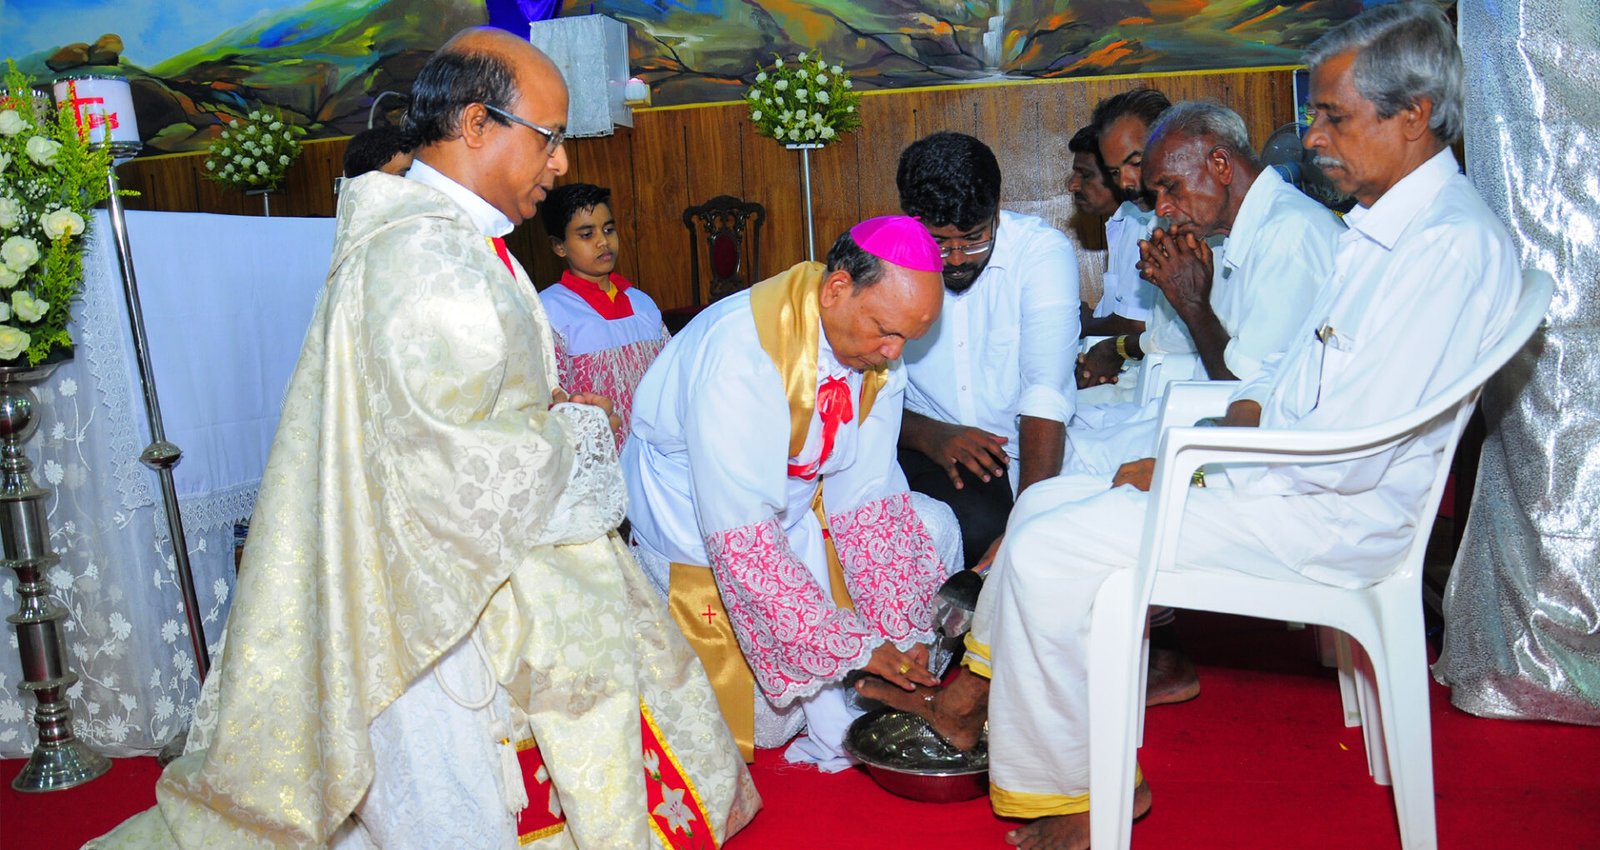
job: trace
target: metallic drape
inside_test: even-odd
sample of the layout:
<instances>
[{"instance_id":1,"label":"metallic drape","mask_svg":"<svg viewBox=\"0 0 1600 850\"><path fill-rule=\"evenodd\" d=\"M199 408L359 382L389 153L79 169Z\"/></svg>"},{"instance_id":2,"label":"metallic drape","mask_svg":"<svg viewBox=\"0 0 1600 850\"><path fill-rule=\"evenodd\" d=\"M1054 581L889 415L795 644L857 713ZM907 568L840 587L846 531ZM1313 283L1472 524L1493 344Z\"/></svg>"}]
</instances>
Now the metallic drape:
<instances>
[{"instance_id":1,"label":"metallic drape","mask_svg":"<svg viewBox=\"0 0 1600 850\"><path fill-rule=\"evenodd\" d=\"M1467 74L1466 171L1492 209L1503 215L1526 265L1551 271L1557 288L1545 331L1487 387L1482 407L1490 426L1466 535L1445 596L1445 650L1434 670L1458 707L1476 714L1600 725L1600 408L1600 19L1593 0L1461 0L1458 9Z\"/></svg>"}]
</instances>

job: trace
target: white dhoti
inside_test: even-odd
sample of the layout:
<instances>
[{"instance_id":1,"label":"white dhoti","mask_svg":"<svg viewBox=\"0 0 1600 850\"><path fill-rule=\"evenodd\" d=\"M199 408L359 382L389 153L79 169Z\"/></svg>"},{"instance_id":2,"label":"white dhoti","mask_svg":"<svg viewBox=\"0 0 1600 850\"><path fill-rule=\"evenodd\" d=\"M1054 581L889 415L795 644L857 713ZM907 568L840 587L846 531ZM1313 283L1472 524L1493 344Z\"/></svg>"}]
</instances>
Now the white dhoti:
<instances>
[{"instance_id":1,"label":"white dhoti","mask_svg":"<svg viewBox=\"0 0 1600 850\"><path fill-rule=\"evenodd\" d=\"M1101 477L1064 476L1030 486L1013 509L1004 543L984 586L968 641L967 667L991 679L989 710L991 798L997 815L1030 818L1088 810L1088 698L1086 690L1089 627L1093 600L1103 579L1114 570L1133 568L1137 560L1148 494L1126 486L1110 490ZM1256 530L1273 529L1272 514L1291 509L1288 498L1239 499L1223 488L1191 492L1180 537L1180 570L1242 572L1289 581L1309 581L1269 555Z\"/></svg>"}]
</instances>

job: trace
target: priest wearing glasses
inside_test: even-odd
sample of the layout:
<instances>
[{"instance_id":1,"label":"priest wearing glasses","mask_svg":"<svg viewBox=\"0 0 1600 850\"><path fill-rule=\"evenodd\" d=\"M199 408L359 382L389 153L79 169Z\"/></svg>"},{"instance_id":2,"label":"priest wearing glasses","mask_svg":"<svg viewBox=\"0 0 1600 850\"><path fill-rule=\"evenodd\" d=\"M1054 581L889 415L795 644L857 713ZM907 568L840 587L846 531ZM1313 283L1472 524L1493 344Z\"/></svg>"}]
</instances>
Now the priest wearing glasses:
<instances>
[{"instance_id":1,"label":"priest wearing glasses","mask_svg":"<svg viewBox=\"0 0 1600 850\"><path fill-rule=\"evenodd\" d=\"M1041 219L1000 209L1001 173L996 157L982 141L962 133L938 132L913 143L900 156L896 180L903 213L918 218L939 245L945 293L940 318L925 336L907 343L904 358L908 380L898 457L911 488L949 504L960 522L967 567L976 566L1003 531L1015 496L1028 485L1060 474L1066 441L1065 424L1075 410L1074 352L1080 329L1078 267L1070 239Z\"/></svg>"}]
</instances>

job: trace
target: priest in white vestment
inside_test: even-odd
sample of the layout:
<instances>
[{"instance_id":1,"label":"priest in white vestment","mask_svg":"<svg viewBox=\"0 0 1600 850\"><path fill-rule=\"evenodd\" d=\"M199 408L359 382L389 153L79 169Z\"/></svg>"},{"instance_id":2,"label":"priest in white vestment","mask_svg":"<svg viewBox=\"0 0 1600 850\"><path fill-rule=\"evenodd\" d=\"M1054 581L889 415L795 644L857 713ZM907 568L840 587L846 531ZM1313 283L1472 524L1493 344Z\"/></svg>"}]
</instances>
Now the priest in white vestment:
<instances>
[{"instance_id":1,"label":"priest in white vestment","mask_svg":"<svg viewBox=\"0 0 1600 850\"><path fill-rule=\"evenodd\" d=\"M670 598L670 606L716 683L725 716L748 757L753 745L776 746L790 730L763 705L758 724L752 682L777 711L802 711L808 732L788 750L788 759L838 770L849 763L841 748L846 727L859 712L842 682L853 671L867 671L904 687L931 683L926 646L933 636L931 601L951 565L943 562L913 504L895 455L906 376L898 360L906 341L924 334L940 312L942 263L935 242L914 219L892 215L858 224L834 244L826 264L803 263L711 306L674 337L646 375L635 397L633 431L623 451L633 535L641 560Z\"/></svg>"},{"instance_id":2,"label":"priest in white vestment","mask_svg":"<svg viewBox=\"0 0 1600 850\"><path fill-rule=\"evenodd\" d=\"M342 194L333 265L289 389L263 481L222 653L205 685L206 717L191 734L202 746L171 763L157 784L158 803L91 847L677 848L718 846L752 817L759 802L702 670L617 534L625 495L604 399L576 397L566 404L555 385L551 332L531 283L498 238L529 216L567 163L561 140L568 101L558 70L530 44L498 30L468 30L441 47L418 75L406 130L422 145L407 179L374 173L349 183Z\"/></svg>"},{"instance_id":3,"label":"priest in white vestment","mask_svg":"<svg viewBox=\"0 0 1600 850\"><path fill-rule=\"evenodd\" d=\"M1339 430L1370 426L1410 412L1465 375L1502 336L1513 314L1519 283L1516 252L1504 227L1463 176L1449 145L1461 137L1461 58L1450 23L1431 3L1377 6L1326 34L1307 53L1315 118L1304 138L1326 175L1358 201L1339 240L1333 282L1322 290L1290 348L1237 389L1224 425L1303 430ZM998 815L1034 820L1007 836L1016 845L1084 850L1088 845L1088 698L1086 687L1092 600L1106 576L1136 563L1153 462L1145 459L1121 469L1114 490L1101 479L1070 474L1035 486L1020 500L976 610L962 673L943 691L908 694L865 681L860 690L922 714L957 745L971 745L988 718L992 807ZM1240 465L1212 471L1186 504L1174 572L1247 573L1282 580L1361 588L1385 577L1414 536L1430 528L1420 508L1439 467L1452 424L1447 418L1384 452L1356 460L1317 464ZM1135 817L1150 809L1150 789L1141 782L1134 799Z\"/></svg>"},{"instance_id":4,"label":"priest in white vestment","mask_svg":"<svg viewBox=\"0 0 1600 850\"><path fill-rule=\"evenodd\" d=\"M1161 311L1173 314L1144 335L1164 338L1158 350L1193 352L1196 361L1190 374L1163 376L1173 380L1251 380L1260 373L1263 363L1290 348L1315 298L1332 277L1335 250L1344 226L1332 212L1283 180L1275 170L1263 167L1251 149L1243 118L1229 108L1211 102L1185 101L1168 108L1157 121L1146 144L1142 177L1155 200L1154 212L1170 223L1143 243L1142 272L1162 286ZM1122 415L1103 418L1098 424L1076 419L1069 427L1069 456L1063 471L1100 475L1107 481L1122 463L1154 454L1160 394L1143 404L1128 405ZM1214 253L1203 246L1206 239L1222 239Z\"/></svg>"}]
</instances>

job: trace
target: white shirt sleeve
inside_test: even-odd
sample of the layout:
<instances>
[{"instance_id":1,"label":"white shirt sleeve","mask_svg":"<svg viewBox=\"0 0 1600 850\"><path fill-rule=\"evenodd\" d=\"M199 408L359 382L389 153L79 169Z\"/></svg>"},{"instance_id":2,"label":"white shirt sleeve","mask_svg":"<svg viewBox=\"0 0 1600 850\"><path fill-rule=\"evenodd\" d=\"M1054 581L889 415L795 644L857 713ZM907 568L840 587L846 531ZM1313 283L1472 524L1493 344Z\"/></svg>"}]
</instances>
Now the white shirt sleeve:
<instances>
[{"instance_id":1,"label":"white shirt sleeve","mask_svg":"<svg viewBox=\"0 0 1600 850\"><path fill-rule=\"evenodd\" d=\"M1079 307L1079 272L1071 244L1064 235L1052 230L1041 234L1030 248L1022 282L1023 289L1019 365L1022 377L1018 414L1066 423L1075 410L1076 382L1073 372L1075 350L1081 327Z\"/></svg>"}]
</instances>

